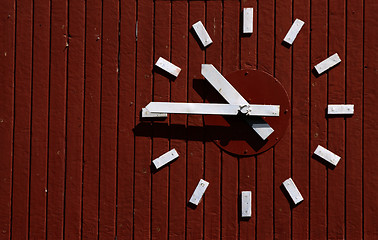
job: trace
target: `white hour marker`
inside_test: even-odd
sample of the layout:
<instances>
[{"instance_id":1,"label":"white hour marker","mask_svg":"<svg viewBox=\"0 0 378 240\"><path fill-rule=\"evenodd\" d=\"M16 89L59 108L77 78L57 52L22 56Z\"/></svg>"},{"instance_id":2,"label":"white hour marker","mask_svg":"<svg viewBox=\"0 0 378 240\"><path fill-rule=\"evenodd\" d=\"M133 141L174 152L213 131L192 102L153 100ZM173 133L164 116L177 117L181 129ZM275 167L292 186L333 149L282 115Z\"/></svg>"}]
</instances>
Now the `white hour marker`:
<instances>
[{"instance_id":1,"label":"white hour marker","mask_svg":"<svg viewBox=\"0 0 378 240\"><path fill-rule=\"evenodd\" d=\"M253 32L253 8L244 8L243 11L243 33L248 34L254 33Z\"/></svg>"},{"instance_id":2,"label":"white hour marker","mask_svg":"<svg viewBox=\"0 0 378 240\"><path fill-rule=\"evenodd\" d=\"M323 147L319 145L318 146L314 152L314 154L322 158L328 162L335 166L337 165L341 157L335 154Z\"/></svg>"},{"instance_id":3,"label":"white hour marker","mask_svg":"<svg viewBox=\"0 0 378 240\"><path fill-rule=\"evenodd\" d=\"M299 32L304 24L304 22L302 20L298 19L296 19L287 33L284 39L285 42L291 45L292 45Z\"/></svg>"},{"instance_id":4,"label":"white hour marker","mask_svg":"<svg viewBox=\"0 0 378 240\"><path fill-rule=\"evenodd\" d=\"M251 191L242 191L241 194L241 216L244 217L251 217L252 212L251 208L252 210L251 204L252 206L252 195Z\"/></svg>"},{"instance_id":5,"label":"white hour marker","mask_svg":"<svg viewBox=\"0 0 378 240\"><path fill-rule=\"evenodd\" d=\"M337 53L334 54L321 62L315 66L315 68L319 75L341 62L341 60Z\"/></svg>"},{"instance_id":6,"label":"white hour marker","mask_svg":"<svg viewBox=\"0 0 378 240\"><path fill-rule=\"evenodd\" d=\"M154 160L153 159L153 163L156 169L158 169L162 167L170 162L174 160L179 156L176 150L174 149L172 149Z\"/></svg>"},{"instance_id":7,"label":"white hour marker","mask_svg":"<svg viewBox=\"0 0 378 240\"><path fill-rule=\"evenodd\" d=\"M181 68L180 68L168 61L161 57L160 56L155 65L167 72L176 77L178 76L181 70Z\"/></svg>"},{"instance_id":8,"label":"white hour marker","mask_svg":"<svg viewBox=\"0 0 378 240\"><path fill-rule=\"evenodd\" d=\"M354 105L352 104L343 104L339 105L335 104L329 104L327 110L329 115L335 115L339 114L343 115L348 114L354 114Z\"/></svg>"},{"instance_id":9,"label":"white hour marker","mask_svg":"<svg viewBox=\"0 0 378 240\"><path fill-rule=\"evenodd\" d=\"M200 180L190 199L189 202L195 205L198 205L209 184L210 183L202 179L200 179Z\"/></svg>"},{"instance_id":10,"label":"white hour marker","mask_svg":"<svg viewBox=\"0 0 378 240\"><path fill-rule=\"evenodd\" d=\"M192 26L197 35L201 42L204 48L205 47L206 47L212 43L212 39L210 37L201 21L199 21L192 25Z\"/></svg>"},{"instance_id":11,"label":"white hour marker","mask_svg":"<svg viewBox=\"0 0 378 240\"><path fill-rule=\"evenodd\" d=\"M303 201L303 198L301 194L291 178L289 178L283 182L283 185L289 194L293 201L295 205Z\"/></svg>"}]
</instances>

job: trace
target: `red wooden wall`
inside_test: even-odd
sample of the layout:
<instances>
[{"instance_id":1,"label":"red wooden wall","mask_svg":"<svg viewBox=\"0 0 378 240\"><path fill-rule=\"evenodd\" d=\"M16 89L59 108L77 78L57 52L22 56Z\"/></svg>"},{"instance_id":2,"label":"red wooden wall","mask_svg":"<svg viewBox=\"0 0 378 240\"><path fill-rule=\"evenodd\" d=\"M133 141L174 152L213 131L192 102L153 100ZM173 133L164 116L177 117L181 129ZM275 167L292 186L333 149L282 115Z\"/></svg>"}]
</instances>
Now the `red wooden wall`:
<instances>
[{"instance_id":1,"label":"red wooden wall","mask_svg":"<svg viewBox=\"0 0 378 240\"><path fill-rule=\"evenodd\" d=\"M0 239L151 239L327 239L378 239L378 169L377 124L378 34L378 2L374 0L269 0L213 1L157 0L80 0L1 0L0 8ZM277 77L288 92L292 106L290 125L283 139L272 149L256 157L236 158L221 151L214 143L205 141L205 130L196 131L203 125L201 116L172 115L166 121L152 124L140 122L140 110L150 101L174 101L203 102L197 80L202 78L200 71L201 63L211 63L226 74L239 69L260 69ZM324 145L343 158L333 171L310 156L318 144ZM305 200L299 206L292 208L279 187L287 177L293 177ZM153 71L153 65L160 55L183 69L175 81ZM325 118L325 109L328 103L350 103L355 105L355 114L349 118ZM190 26L199 19L204 23L214 43L205 50L201 49L190 31ZM174 147L180 152L180 158L170 165L155 173L150 170L151 160ZM337 51L343 63L317 78L312 72L313 66ZM239 219L239 192L251 189L253 197L252 218L247 221ZM201 204L195 209L188 207L187 203L200 177L211 183ZM243 7L254 7L254 33L250 36L240 35L240 14ZM280 44L295 17L306 22L291 49Z\"/></svg>"}]
</instances>

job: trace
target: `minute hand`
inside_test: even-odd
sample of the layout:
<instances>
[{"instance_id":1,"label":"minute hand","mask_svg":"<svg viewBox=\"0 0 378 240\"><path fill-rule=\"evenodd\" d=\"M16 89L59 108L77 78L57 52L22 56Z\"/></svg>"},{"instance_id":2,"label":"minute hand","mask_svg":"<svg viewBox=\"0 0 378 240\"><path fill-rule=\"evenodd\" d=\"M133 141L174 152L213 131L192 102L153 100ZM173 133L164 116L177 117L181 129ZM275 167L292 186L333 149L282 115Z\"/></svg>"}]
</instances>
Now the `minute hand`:
<instances>
[{"instance_id":1,"label":"minute hand","mask_svg":"<svg viewBox=\"0 0 378 240\"><path fill-rule=\"evenodd\" d=\"M249 104L237 91L219 72L212 64L202 64L201 73L207 80L222 96L229 104L242 104L244 105ZM260 137L264 140L274 131L265 120L261 118L256 120L252 119L246 117L245 119L247 122Z\"/></svg>"}]
</instances>

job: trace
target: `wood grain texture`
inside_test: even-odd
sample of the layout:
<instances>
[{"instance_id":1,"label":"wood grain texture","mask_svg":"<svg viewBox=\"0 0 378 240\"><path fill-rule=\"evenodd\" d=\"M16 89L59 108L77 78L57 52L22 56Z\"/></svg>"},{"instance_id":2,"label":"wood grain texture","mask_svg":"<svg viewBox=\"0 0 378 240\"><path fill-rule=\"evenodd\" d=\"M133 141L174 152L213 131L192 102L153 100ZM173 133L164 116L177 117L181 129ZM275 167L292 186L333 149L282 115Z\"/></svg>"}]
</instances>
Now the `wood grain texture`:
<instances>
[{"instance_id":1,"label":"wood grain texture","mask_svg":"<svg viewBox=\"0 0 378 240\"><path fill-rule=\"evenodd\" d=\"M310 239L377 239L377 200L376 126L377 116L375 105L378 94L376 89L377 67L377 2L370 0L347 1L341 0L298 1L216 0L189 0L57 1L3 0L0 4L0 105L0 239ZM276 77L287 91L291 104L291 121L283 138L274 148L257 156L241 158L229 155L216 146L211 138L212 129L204 126L203 117L171 114L165 119L141 120L140 110L151 101L194 102L222 102L222 99L207 99L212 89L200 73L202 63L212 64L224 75L240 69L259 69ZM334 169L312 155L319 144L342 157ZM280 184L290 176L305 199L295 207ZM179 158L157 171L151 168L151 160L173 148L177 150ZM354 104L354 115L327 117L326 112L327 104ZM314 66L337 51L342 62L319 76L313 70ZM296 17L306 22L291 47L281 42ZM202 47L190 26L200 20L214 42L206 48ZM160 56L183 69L174 79L153 65ZM252 191L252 217L245 219L240 214L240 191ZM210 183L198 207L187 204L200 178ZM242 11L246 6L254 9L254 30L252 34L242 34Z\"/></svg>"}]
</instances>

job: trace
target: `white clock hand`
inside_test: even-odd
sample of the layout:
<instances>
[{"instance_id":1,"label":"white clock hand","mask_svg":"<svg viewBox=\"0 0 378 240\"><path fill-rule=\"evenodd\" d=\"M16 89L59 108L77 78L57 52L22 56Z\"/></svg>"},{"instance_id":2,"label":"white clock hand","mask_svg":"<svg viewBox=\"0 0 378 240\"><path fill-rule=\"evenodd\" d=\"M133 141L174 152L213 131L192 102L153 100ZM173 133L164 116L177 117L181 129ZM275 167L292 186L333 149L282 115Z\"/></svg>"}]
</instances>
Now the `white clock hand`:
<instances>
[{"instance_id":1,"label":"white clock hand","mask_svg":"<svg viewBox=\"0 0 378 240\"><path fill-rule=\"evenodd\" d=\"M212 64L202 64L201 73L207 80L222 96L228 103L233 104L242 104L244 105L249 104L237 91L219 72ZM261 119L255 119L245 118L247 122L262 139L264 140L274 131L265 120Z\"/></svg>"},{"instance_id":2,"label":"white clock hand","mask_svg":"<svg viewBox=\"0 0 378 240\"><path fill-rule=\"evenodd\" d=\"M252 105L248 104L244 105L224 104L210 103L188 103L166 102L151 102L144 108L153 113L164 113L187 114L192 114L215 115L236 115L240 112L248 116L279 116L280 105Z\"/></svg>"}]
</instances>

